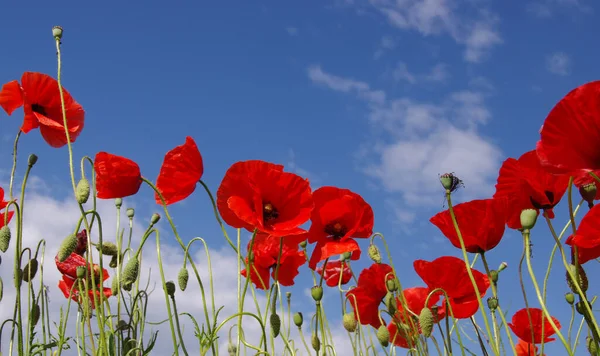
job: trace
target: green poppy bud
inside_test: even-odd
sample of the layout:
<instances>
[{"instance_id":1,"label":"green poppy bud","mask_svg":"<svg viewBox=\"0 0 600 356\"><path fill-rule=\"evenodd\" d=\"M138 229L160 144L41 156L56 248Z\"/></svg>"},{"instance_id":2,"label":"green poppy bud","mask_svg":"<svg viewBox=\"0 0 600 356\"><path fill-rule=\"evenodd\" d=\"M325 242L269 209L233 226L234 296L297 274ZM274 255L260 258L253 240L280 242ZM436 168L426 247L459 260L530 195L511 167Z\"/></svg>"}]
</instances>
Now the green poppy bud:
<instances>
[{"instance_id":1,"label":"green poppy bud","mask_svg":"<svg viewBox=\"0 0 600 356\"><path fill-rule=\"evenodd\" d=\"M358 323L355 316L353 312L348 312L350 313L345 313L342 320L344 328L349 332L353 332L357 330Z\"/></svg>"},{"instance_id":2,"label":"green poppy bud","mask_svg":"<svg viewBox=\"0 0 600 356\"><path fill-rule=\"evenodd\" d=\"M77 247L78 242L76 234L71 234L64 239L61 244L57 255L59 262L63 262L74 252Z\"/></svg>"},{"instance_id":3,"label":"green poppy bud","mask_svg":"<svg viewBox=\"0 0 600 356\"><path fill-rule=\"evenodd\" d=\"M300 328L302 326L303 322L303 316L301 312L296 312L293 317L293 321L296 326Z\"/></svg>"},{"instance_id":4,"label":"green poppy bud","mask_svg":"<svg viewBox=\"0 0 600 356\"><path fill-rule=\"evenodd\" d=\"M7 226L3 226L0 230L0 249L3 253L7 251L9 247L11 238L11 232L9 227Z\"/></svg>"},{"instance_id":5,"label":"green poppy bud","mask_svg":"<svg viewBox=\"0 0 600 356\"><path fill-rule=\"evenodd\" d=\"M25 267L24 266L23 273L23 281L28 282L30 282L35 276L38 269L38 263L36 259L31 259Z\"/></svg>"},{"instance_id":6,"label":"green poppy bud","mask_svg":"<svg viewBox=\"0 0 600 356\"><path fill-rule=\"evenodd\" d=\"M182 267L179 272L178 275L178 284L181 291L185 291L185 290L187 287L188 282L189 278L189 273L187 269L188 268Z\"/></svg>"},{"instance_id":7,"label":"green poppy bud","mask_svg":"<svg viewBox=\"0 0 600 356\"><path fill-rule=\"evenodd\" d=\"M87 202L90 195L90 184L88 180L84 177L85 178L80 179L76 187L76 199L79 204L84 204Z\"/></svg>"},{"instance_id":8,"label":"green poppy bud","mask_svg":"<svg viewBox=\"0 0 600 356\"><path fill-rule=\"evenodd\" d=\"M431 309L424 307L421 311L421 312L419 316L419 325L422 331L422 334L426 337L430 337L432 333L434 324L434 318Z\"/></svg>"},{"instance_id":9,"label":"green poppy bud","mask_svg":"<svg viewBox=\"0 0 600 356\"><path fill-rule=\"evenodd\" d=\"M281 326L281 320L278 314L274 313L270 315L270 324L274 339L275 338L279 335Z\"/></svg>"},{"instance_id":10,"label":"green poppy bud","mask_svg":"<svg viewBox=\"0 0 600 356\"><path fill-rule=\"evenodd\" d=\"M390 334L388 329L386 325L383 325L378 328L376 335L378 340L383 347L387 347L389 344Z\"/></svg>"}]
</instances>

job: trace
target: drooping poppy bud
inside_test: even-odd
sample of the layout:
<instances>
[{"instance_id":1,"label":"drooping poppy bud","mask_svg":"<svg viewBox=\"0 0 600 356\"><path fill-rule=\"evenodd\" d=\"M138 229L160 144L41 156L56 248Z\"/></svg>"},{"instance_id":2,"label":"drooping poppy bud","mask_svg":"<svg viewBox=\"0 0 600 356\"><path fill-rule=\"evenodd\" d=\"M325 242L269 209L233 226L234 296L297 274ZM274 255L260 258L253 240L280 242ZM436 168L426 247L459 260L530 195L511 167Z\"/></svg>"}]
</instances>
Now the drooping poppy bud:
<instances>
[{"instance_id":1,"label":"drooping poppy bud","mask_svg":"<svg viewBox=\"0 0 600 356\"><path fill-rule=\"evenodd\" d=\"M87 202L90 195L90 184L88 180L84 177L78 183L76 187L76 199L79 204L84 204Z\"/></svg>"},{"instance_id":2,"label":"drooping poppy bud","mask_svg":"<svg viewBox=\"0 0 600 356\"><path fill-rule=\"evenodd\" d=\"M382 261L380 252L376 245L372 244L370 244L368 248L368 254L371 259L372 260L376 263L378 264Z\"/></svg>"},{"instance_id":3,"label":"drooping poppy bud","mask_svg":"<svg viewBox=\"0 0 600 356\"><path fill-rule=\"evenodd\" d=\"M178 284L181 291L185 291L185 290L187 287L188 282L189 278L189 273L187 269L188 268L182 267L179 272L178 275Z\"/></svg>"},{"instance_id":4,"label":"drooping poppy bud","mask_svg":"<svg viewBox=\"0 0 600 356\"><path fill-rule=\"evenodd\" d=\"M59 262L63 262L76 250L78 243L77 235L76 234L72 234L68 236L62 241L62 242L59 248L57 256L59 261Z\"/></svg>"},{"instance_id":5,"label":"drooping poppy bud","mask_svg":"<svg viewBox=\"0 0 600 356\"><path fill-rule=\"evenodd\" d=\"M1 228L0 229L0 249L3 253L7 251L9 247L11 238L11 233L10 228L6 225Z\"/></svg>"},{"instance_id":6,"label":"drooping poppy bud","mask_svg":"<svg viewBox=\"0 0 600 356\"><path fill-rule=\"evenodd\" d=\"M388 328L384 325L383 325L378 328L376 335L378 340L383 347L387 347L389 344L390 334Z\"/></svg>"},{"instance_id":7,"label":"drooping poppy bud","mask_svg":"<svg viewBox=\"0 0 600 356\"><path fill-rule=\"evenodd\" d=\"M344 328L349 332L353 332L357 330L358 323L355 316L353 312L350 312L343 315L343 320L342 320Z\"/></svg>"},{"instance_id":8,"label":"drooping poppy bud","mask_svg":"<svg viewBox=\"0 0 600 356\"><path fill-rule=\"evenodd\" d=\"M279 335L281 326L281 320L278 314L274 313L270 315L270 324L274 339L275 338Z\"/></svg>"},{"instance_id":9,"label":"drooping poppy bud","mask_svg":"<svg viewBox=\"0 0 600 356\"><path fill-rule=\"evenodd\" d=\"M420 315L419 316L419 324L422 331L422 334L426 337L430 337L432 333L434 324L434 319L432 311L428 307L424 307L421 311Z\"/></svg>"},{"instance_id":10,"label":"drooping poppy bud","mask_svg":"<svg viewBox=\"0 0 600 356\"><path fill-rule=\"evenodd\" d=\"M23 271L23 281L28 282L30 282L35 276L38 269L38 261L35 259L31 259L24 268Z\"/></svg>"},{"instance_id":11,"label":"drooping poppy bud","mask_svg":"<svg viewBox=\"0 0 600 356\"><path fill-rule=\"evenodd\" d=\"M302 326L303 322L303 316L301 312L296 312L293 317L293 321L296 326L300 328Z\"/></svg>"}]
</instances>

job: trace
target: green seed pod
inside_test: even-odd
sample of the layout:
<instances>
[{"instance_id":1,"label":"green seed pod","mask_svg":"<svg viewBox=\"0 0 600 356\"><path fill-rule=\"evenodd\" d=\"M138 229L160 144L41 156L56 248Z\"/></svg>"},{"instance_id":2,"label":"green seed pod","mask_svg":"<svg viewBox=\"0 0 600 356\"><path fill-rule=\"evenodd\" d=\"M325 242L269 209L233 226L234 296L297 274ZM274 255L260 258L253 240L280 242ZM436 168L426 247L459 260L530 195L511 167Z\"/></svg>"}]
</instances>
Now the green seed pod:
<instances>
[{"instance_id":1,"label":"green seed pod","mask_svg":"<svg viewBox=\"0 0 600 356\"><path fill-rule=\"evenodd\" d=\"M130 259L123 269L123 273L121 277L121 283L124 285L131 284L135 282L138 276L139 272L139 266L140 268L139 262L136 255L134 257Z\"/></svg>"},{"instance_id":2,"label":"green seed pod","mask_svg":"<svg viewBox=\"0 0 600 356\"><path fill-rule=\"evenodd\" d=\"M314 350L318 353L320 349L321 344L320 341L319 337L315 334L313 334L311 339L311 343Z\"/></svg>"},{"instance_id":3,"label":"green seed pod","mask_svg":"<svg viewBox=\"0 0 600 356\"><path fill-rule=\"evenodd\" d=\"M7 226L3 226L0 230L0 249L3 253L7 251L9 247L11 238L11 232L9 227Z\"/></svg>"},{"instance_id":4,"label":"green seed pod","mask_svg":"<svg viewBox=\"0 0 600 356\"><path fill-rule=\"evenodd\" d=\"M151 216L151 224L154 225L161 219L159 218L161 218L159 214L155 213Z\"/></svg>"},{"instance_id":5,"label":"green seed pod","mask_svg":"<svg viewBox=\"0 0 600 356\"><path fill-rule=\"evenodd\" d=\"M376 245L372 244L368 246L368 254L371 259L372 260L376 263L378 264L382 261L380 252Z\"/></svg>"},{"instance_id":6,"label":"green seed pod","mask_svg":"<svg viewBox=\"0 0 600 356\"><path fill-rule=\"evenodd\" d=\"M390 334L388 329L385 325L381 325L377 331L376 335L378 340L383 347L387 347L389 344Z\"/></svg>"},{"instance_id":7,"label":"green seed pod","mask_svg":"<svg viewBox=\"0 0 600 356\"><path fill-rule=\"evenodd\" d=\"M86 278L87 273L87 269L86 266L78 266L76 269L76 275L78 279L82 279Z\"/></svg>"},{"instance_id":8,"label":"green seed pod","mask_svg":"<svg viewBox=\"0 0 600 356\"><path fill-rule=\"evenodd\" d=\"M126 211L126 216L130 219L132 219L133 218L135 214L135 210L132 208L128 208Z\"/></svg>"},{"instance_id":9,"label":"green seed pod","mask_svg":"<svg viewBox=\"0 0 600 356\"><path fill-rule=\"evenodd\" d=\"M520 221L523 229L526 230L531 230L535 226L537 219L538 215L538 211L535 209L523 209L520 215Z\"/></svg>"},{"instance_id":10,"label":"green seed pod","mask_svg":"<svg viewBox=\"0 0 600 356\"><path fill-rule=\"evenodd\" d=\"M117 208L121 208L122 204L122 198L116 198L115 201L115 205Z\"/></svg>"},{"instance_id":11,"label":"green seed pod","mask_svg":"<svg viewBox=\"0 0 600 356\"><path fill-rule=\"evenodd\" d=\"M594 201L597 191L597 187L595 182L591 182L591 183L580 186L579 191L581 196L588 204L589 205L593 206Z\"/></svg>"},{"instance_id":12,"label":"green seed pod","mask_svg":"<svg viewBox=\"0 0 600 356\"><path fill-rule=\"evenodd\" d=\"M53 37L57 40L59 40L62 38L63 32L63 28L60 26L54 26L52 29L52 33Z\"/></svg>"},{"instance_id":13,"label":"green seed pod","mask_svg":"<svg viewBox=\"0 0 600 356\"><path fill-rule=\"evenodd\" d=\"M179 272L178 275L178 284L181 291L185 291L185 290L187 287L188 282L189 278L189 273L186 267L182 267Z\"/></svg>"},{"instance_id":14,"label":"green seed pod","mask_svg":"<svg viewBox=\"0 0 600 356\"><path fill-rule=\"evenodd\" d=\"M24 268L23 271L23 275L22 277L24 282L30 282L35 276L37 272L38 268L38 263L36 259L31 259Z\"/></svg>"},{"instance_id":15,"label":"green seed pod","mask_svg":"<svg viewBox=\"0 0 600 356\"><path fill-rule=\"evenodd\" d=\"M497 309L498 305L498 299L494 297L491 297L487 299L487 302L489 310L493 311Z\"/></svg>"},{"instance_id":16,"label":"green seed pod","mask_svg":"<svg viewBox=\"0 0 600 356\"><path fill-rule=\"evenodd\" d=\"M498 271L494 270L491 270L490 273L490 279L495 285L498 281Z\"/></svg>"},{"instance_id":17,"label":"green seed pod","mask_svg":"<svg viewBox=\"0 0 600 356\"><path fill-rule=\"evenodd\" d=\"M575 300L574 294L572 293L566 293L565 296L565 300L566 300L568 304L573 305Z\"/></svg>"},{"instance_id":18,"label":"green seed pod","mask_svg":"<svg viewBox=\"0 0 600 356\"><path fill-rule=\"evenodd\" d=\"M569 264L569 270L566 274L567 283L572 292L576 294L579 294L576 287L576 283L578 284L584 294L588 288L588 279L585 271L580 264L578 269L573 264ZM571 276L569 272L576 278L578 279L577 283Z\"/></svg>"},{"instance_id":19,"label":"green seed pod","mask_svg":"<svg viewBox=\"0 0 600 356\"><path fill-rule=\"evenodd\" d=\"M174 296L176 289L175 283L172 281L168 281L165 283L165 287L168 295L172 297Z\"/></svg>"},{"instance_id":20,"label":"green seed pod","mask_svg":"<svg viewBox=\"0 0 600 356\"><path fill-rule=\"evenodd\" d=\"M96 249L100 252L101 251L103 255L111 256L115 256L118 255L118 250L117 246L113 243L109 242L102 242L102 244L100 244L96 245Z\"/></svg>"},{"instance_id":21,"label":"green seed pod","mask_svg":"<svg viewBox=\"0 0 600 356\"><path fill-rule=\"evenodd\" d=\"M430 337L432 333L434 325L434 318L431 309L424 307L421 311L420 315L419 316L419 325L422 331L422 334L426 337Z\"/></svg>"},{"instance_id":22,"label":"green seed pod","mask_svg":"<svg viewBox=\"0 0 600 356\"><path fill-rule=\"evenodd\" d=\"M357 330L358 323L355 316L353 312L348 312L350 313L345 313L343 316L343 320L342 320L344 328L349 332L353 332Z\"/></svg>"},{"instance_id":23,"label":"green seed pod","mask_svg":"<svg viewBox=\"0 0 600 356\"><path fill-rule=\"evenodd\" d=\"M111 288L111 292L112 296L117 296L119 292L119 281L117 278L113 278L112 281Z\"/></svg>"},{"instance_id":24,"label":"green seed pod","mask_svg":"<svg viewBox=\"0 0 600 356\"><path fill-rule=\"evenodd\" d=\"M71 234L64 239L61 244L57 255L59 262L63 262L74 252L77 247L78 242L76 234Z\"/></svg>"},{"instance_id":25,"label":"green seed pod","mask_svg":"<svg viewBox=\"0 0 600 356\"><path fill-rule=\"evenodd\" d=\"M286 300L289 302L291 299L292 293L288 291L287 293L286 291Z\"/></svg>"},{"instance_id":26,"label":"green seed pod","mask_svg":"<svg viewBox=\"0 0 600 356\"><path fill-rule=\"evenodd\" d=\"M90 195L90 184L86 177L80 179L76 187L76 199L79 204L84 204L87 202Z\"/></svg>"},{"instance_id":27,"label":"green seed pod","mask_svg":"<svg viewBox=\"0 0 600 356\"><path fill-rule=\"evenodd\" d=\"M317 302L320 302L323 296L323 290L321 286L313 286L311 290L311 295L313 299Z\"/></svg>"},{"instance_id":28,"label":"green seed pod","mask_svg":"<svg viewBox=\"0 0 600 356\"><path fill-rule=\"evenodd\" d=\"M40 308L38 304L33 304L30 313L30 318L31 326L33 326L37 325L38 322L40 317Z\"/></svg>"},{"instance_id":29,"label":"green seed pod","mask_svg":"<svg viewBox=\"0 0 600 356\"><path fill-rule=\"evenodd\" d=\"M274 313L270 315L270 324L274 339L275 338L279 335L281 326L281 320L278 314Z\"/></svg>"},{"instance_id":30,"label":"green seed pod","mask_svg":"<svg viewBox=\"0 0 600 356\"><path fill-rule=\"evenodd\" d=\"M30 154L28 158L28 166L31 167L32 167L37 163L38 159L37 155L33 154Z\"/></svg>"},{"instance_id":31,"label":"green seed pod","mask_svg":"<svg viewBox=\"0 0 600 356\"><path fill-rule=\"evenodd\" d=\"M300 328L302 326L303 322L303 316L301 312L296 312L293 317L293 321L296 326Z\"/></svg>"}]
</instances>

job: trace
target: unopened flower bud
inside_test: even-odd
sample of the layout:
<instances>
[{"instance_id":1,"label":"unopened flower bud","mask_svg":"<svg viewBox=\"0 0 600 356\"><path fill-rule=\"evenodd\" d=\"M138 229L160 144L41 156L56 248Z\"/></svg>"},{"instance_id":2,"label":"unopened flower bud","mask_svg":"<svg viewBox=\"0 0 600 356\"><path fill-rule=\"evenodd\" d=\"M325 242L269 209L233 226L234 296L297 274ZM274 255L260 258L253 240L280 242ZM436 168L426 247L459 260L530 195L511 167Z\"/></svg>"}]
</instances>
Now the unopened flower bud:
<instances>
[{"instance_id":1,"label":"unopened flower bud","mask_svg":"<svg viewBox=\"0 0 600 356\"><path fill-rule=\"evenodd\" d=\"M90 184L88 180L84 176L78 183L76 189L76 199L79 204L84 204L87 202L90 195Z\"/></svg>"},{"instance_id":2,"label":"unopened flower bud","mask_svg":"<svg viewBox=\"0 0 600 356\"><path fill-rule=\"evenodd\" d=\"M596 343L593 338L594 337L588 336L587 335L586 340L587 348L590 355L594 355L592 356L598 355L598 347Z\"/></svg>"},{"instance_id":3,"label":"unopened flower bud","mask_svg":"<svg viewBox=\"0 0 600 356\"><path fill-rule=\"evenodd\" d=\"M139 270L139 262L137 256L132 257L125 266L121 278L121 283L124 285L131 284L135 282L138 276Z\"/></svg>"},{"instance_id":4,"label":"unopened flower bud","mask_svg":"<svg viewBox=\"0 0 600 356\"><path fill-rule=\"evenodd\" d=\"M388 292L384 298L384 304L385 304L390 315L394 315L397 310L397 303L396 299L392 293Z\"/></svg>"},{"instance_id":5,"label":"unopened flower bud","mask_svg":"<svg viewBox=\"0 0 600 356\"><path fill-rule=\"evenodd\" d=\"M390 333L386 325L383 325L378 328L376 335L378 340L383 347L387 347L389 344Z\"/></svg>"},{"instance_id":6,"label":"unopened flower bud","mask_svg":"<svg viewBox=\"0 0 600 356\"><path fill-rule=\"evenodd\" d=\"M573 305L575 300L574 294L572 293L566 293L565 295L565 299L568 304Z\"/></svg>"},{"instance_id":7,"label":"unopened flower bud","mask_svg":"<svg viewBox=\"0 0 600 356\"><path fill-rule=\"evenodd\" d=\"M155 225L160 219L161 218L159 214L157 213L155 213L152 215L150 220L152 225Z\"/></svg>"},{"instance_id":8,"label":"unopened flower bud","mask_svg":"<svg viewBox=\"0 0 600 356\"><path fill-rule=\"evenodd\" d=\"M320 349L321 344L320 341L319 337L315 334L313 334L311 339L311 343L314 350L318 353Z\"/></svg>"},{"instance_id":9,"label":"unopened flower bud","mask_svg":"<svg viewBox=\"0 0 600 356\"><path fill-rule=\"evenodd\" d=\"M495 284L498 282L498 271L496 270L491 270L489 276L491 281Z\"/></svg>"},{"instance_id":10,"label":"unopened flower bud","mask_svg":"<svg viewBox=\"0 0 600 356\"><path fill-rule=\"evenodd\" d=\"M57 255L59 262L63 262L76 250L78 243L77 235L73 234L72 234L68 236L62 241L62 242L59 248Z\"/></svg>"},{"instance_id":11,"label":"unopened flower bud","mask_svg":"<svg viewBox=\"0 0 600 356\"><path fill-rule=\"evenodd\" d=\"M0 229L0 249L3 253L7 251L9 247L11 238L11 233L10 228L6 225L1 228Z\"/></svg>"},{"instance_id":12,"label":"unopened flower bud","mask_svg":"<svg viewBox=\"0 0 600 356\"><path fill-rule=\"evenodd\" d=\"M128 208L126 211L126 216L130 219L132 219L133 218L135 214L135 210L132 208Z\"/></svg>"},{"instance_id":13,"label":"unopened flower bud","mask_svg":"<svg viewBox=\"0 0 600 356\"><path fill-rule=\"evenodd\" d=\"M395 292L398 288L398 284L396 280L394 279L388 279L386 282L386 286L389 292Z\"/></svg>"},{"instance_id":14,"label":"unopened flower bud","mask_svg":"<svg viewBox=\"0 0 600 356\"><path fill-rule=\"evenodd\" d=\"M116 198L115 201L115 205L117 208L121 208L122 204L122 198Z\"/></svg>"},{"instance_id":15,"label":"unopened flower bud","mask_svg":"<svg viewBox=\"0 0 600 356\"><path fill-rule=\"evenodd\" d=\"M422 334L426 337L430 337L432 333L434 324L434 320L432 311L428 307L424 307L421 311L420 315L419 316L419 325L422 331Z\"/></svg>"},{"instance_id":16,"label":"unopened flower bud","mask_svg":"<svg viewBox=\"0 0 600 356\"><path fill-rule=\"evenodd\" d=\"M234 356L237 355L237 346L231 343L229 343L228 346L228 352L230 356Z\"/></svg>"},{"instance_id":17,"label":"unopened flower bud","mask_svg":"<svg viewBox=\"0 0 600 356\"><path fill-rule=\"evenodd\" d=\"M60 26L54 26L52 29L52 34L54 38L59 40L62 38L63 32L63 28Z\"/></svg>"},{"instance_id":18,"label":"unopened flower bud","mask_svg":"<svg viewBox=\"0 0 600 356\"><path fill-rule=\"evenodd\" d=\"M40 308L38 304L37 303L32 305L30 313L30 323L31 321L30 327L34 327L38 322L40 318Z\"/></svg>"},{"instance_id":19,"label":"unopened flower bud","mask_svg":"<svg viewBox=\"0 0 600 356\"><path fill-rule=\"evenodd\" d=\"M30 154L28 158L28 165L29 167L33 167L36 163L38 159L38 156L34 154Z\"/></svg>"},{"instance_id":20,"label":"unopened flower bud","mask_svg":"<svg viewBox=\"0 0 600 356\"><path fill-rule=\"evenodd\" d=\"M76 269L76 275L78 279L83 279L86 277L87 269L85 266L78 266Z\"/></svg>"},{"instance_id":21,"label":"unopened flower bud","mask_svg":"<svg viewBox=\"0 0 600 356\"><path fill-rule=\"evenodd\" d=\"M588 204L588 205L593 206L597 191L597 187L595 182L591 182L591 183L583 185L579 187L579 191L581 196Z\"/></svg>"},{"instance_id":22,"label":"unopened flower bud","mask_svg":"<svg viewBox=\"0 0 600 356\"><path fill-rule=\"evenodd\" d=\"M119 281L117 278L113 278L111 286L111 292L112 296L117 296L119 292Z\"/></svg>"},{"instance_id":23,"label":"unopened flower bud","mask_svg":"<svg viewBox=\"0 0 600 356\"><path fill-rule=\"evenodd\" d=\"M493 311L497 309L498 305L498 299L494 297L491 297L487 299L487 302L489 310Z\"/></svg>"},{"instance_id":24,"label":"unopened flower bud","mask_svg":"<svg viewBox=\"0 0 600 356\"><path fill-rule=\"evenodd\" d=\"M274 338L275 338L279 335L281 326L281 320L278 314L274 313L270 315L270 324L272 333Z\"/></svg>"},{"instance_id":25,"label":"unopened flower bud","mask_svg":"<svg viewBox=\"0 0 600 356\"><path fill-rule=\"evenodd\" d=\"M176 289L175 283L172 281L167 281L165 284L165 289L167 293L170 297L173 297L175 293Z\"/></svg>"},{"instance_id":26,"label":"unopened flower bud","mask_svg":"<svg viewBox=\"0 0 600 356\"><path fill-rule=\"evenodd\" d=\"M23 281L28 282L30 282L35 276L38 269L38 261L35 259L31 259L24 268L23 271Z\"/></svg>"},{"instance_id":27,"label":"unopened flower bud","mask_svg":"<svg viewBox=\"0 0 600 356\"><path fill-rule=\"evenodd\" d=\"M301 312L296 312L293 316L293 321L296 326L300 328L302 326L303 322L303 316Z\"/></svg>"},{"instance_id":28,"label":"unopened flower bud","mask_svg":"<svg viewBox=\"0 0 600 356\"><path fill-rule=\"evenodd\" d=\"M345 313L343 316L343 320L342 320L344 328L349 332L353 332L357 330L358 323L355 316L353 312L348 312L350 313Z\"/></svg>"},{"instance_id":29,"label":"unopened flower bud","mask_svg":"<svg viewBox=\"0 0 600 356\"><path fill-rule=\"evenodd\" d=\"M181 291L185 291L185 290L187 287L188 282L189 278L189 273L186 267L182 267L179 272L178 275L178 284Z\"/></svg>"},{"instance_id":30,"label":"unopened flower bud","mask_svg":"<svg viewBox=\"0 0 600 356\"><path fill-rule=\"evenodd\" d=\"M382 262L381 256L379 250L376 245L372 244L370 244L368 248L368 254L371 259L372 260L376 263L378 264Z\"/></svg>"},{"instance_id":31,"label":"unopened flower bud","mask_svg":"<svg viewBox=\"0 0 600 356\"><path fill-rule=\"evenodd\" d=\"M114 243L105 241L100 244L96 245L97 250L103 254L103 255L112 256L116 256L118 255L118 251L117 247Z\"/></svg>"},{"instance_id":32,"label":"unopened flower bud","mask_svg":"<svg viewBox=\"0 0 600 356\"><path fill-rule=\"evenodd\" d=\"M569 264L569 269L566 274L567 283L572 292L576 294L579 294L577 290L576 283L584 294L588 290L588 279L585 271L581 264L577 269L574 264ZM571 273L572 274L574 278L571 277Z\"/></svg>"},{"instance_id":33,"label":"unopened flower bud","mask_svg":"<svg viewBox=\"0 0 600 356\"><path fill-rule=\"evenodd\" d=\"M520 215L520 221L523 229L526 230L530 230L535 226L537 219L538 215L538 211L535 209L523 209Z\"/></svg>"},{"instance_id":34,"label":"unopened flower bud","mask_svg":"<svg viewBox=\"0 0 600 356\"><path fill-rule=\"evenodd\" d=\"M307 240L304 240L300 242L299 245L302 249L306 248L307 246Z\"/></svg>"},{"instance_id":35,"label":"unopened flower bud","mask_svg":"<svg viewBox=\"0 0 600 356\"><path fill-rule=\"evenodd\" d=\"M113 255L109 263L109 267L112 268L116 268L118 266L119 260L119 256L117 255Z\"/></svg>"},{"instance_id":36,"label":"unopened flower bud","mask_svg":"<svg viewBox=\"0 0 600 356\"><path fill-rule=\"evenodd\" d=\"M313 299L317 302L321 301L321 300L323 296L323 290L321 286L315 286L311 288L311 295Z\"/></svg>"}]
</instances>

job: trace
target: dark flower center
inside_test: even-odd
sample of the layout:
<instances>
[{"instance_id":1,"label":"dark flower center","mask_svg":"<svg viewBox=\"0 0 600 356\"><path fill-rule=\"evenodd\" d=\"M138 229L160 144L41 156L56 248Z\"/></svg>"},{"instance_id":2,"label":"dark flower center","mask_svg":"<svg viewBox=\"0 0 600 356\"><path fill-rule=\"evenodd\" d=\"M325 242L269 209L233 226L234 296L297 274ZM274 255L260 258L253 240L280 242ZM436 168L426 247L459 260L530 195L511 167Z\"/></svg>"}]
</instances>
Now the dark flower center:
<instances>
[{"instance_id":1,"label":"dark flower center","mask_svg":"<svg viewBox=\"0 0 600 356\"><path fill-rule=\"evenodd\" d=\"M347 228L340 223L338 222L334 222L336 223L328 224L325 228L325 232L329 235L335 240L338 240L345 236L347 232Z\"/></svg>"},{"instance_id":2,"label":"dark flower center","mask_svg":"<svg viewBox=\"0 0 600 356\"><path fill-rule=\"evenodd\" d=\"M554 201L554 193L550 191L545 191L544 193L547 199L550 203L551 204L541 204L533 199L534 198L530 197L531 202L533 206L537 209L549 209L553 208L555 204Z\"/></svg>"},{"instance_id":3,"label":"dark flower center","mask_svg":"<svg viewBox=\"0 0 600 356\"><path fill-rule=\"evenodd\" d=\"M44 107L38 104L33 104L31 107L33 112L35 112L45 116L47 115L46 111L45 111Z\"/></svg>"},{"instance_id":4,"label":"dark flower center","mask_svg":"<svg viewBox=\"0 0 600 356\"><path fill-rule=\"evenodd\" d=\"M276 219L279 217L279 213L277 209L270 203L265 203L263 206L263 220L268 222Z\"/></svg>"}]
</instances>

